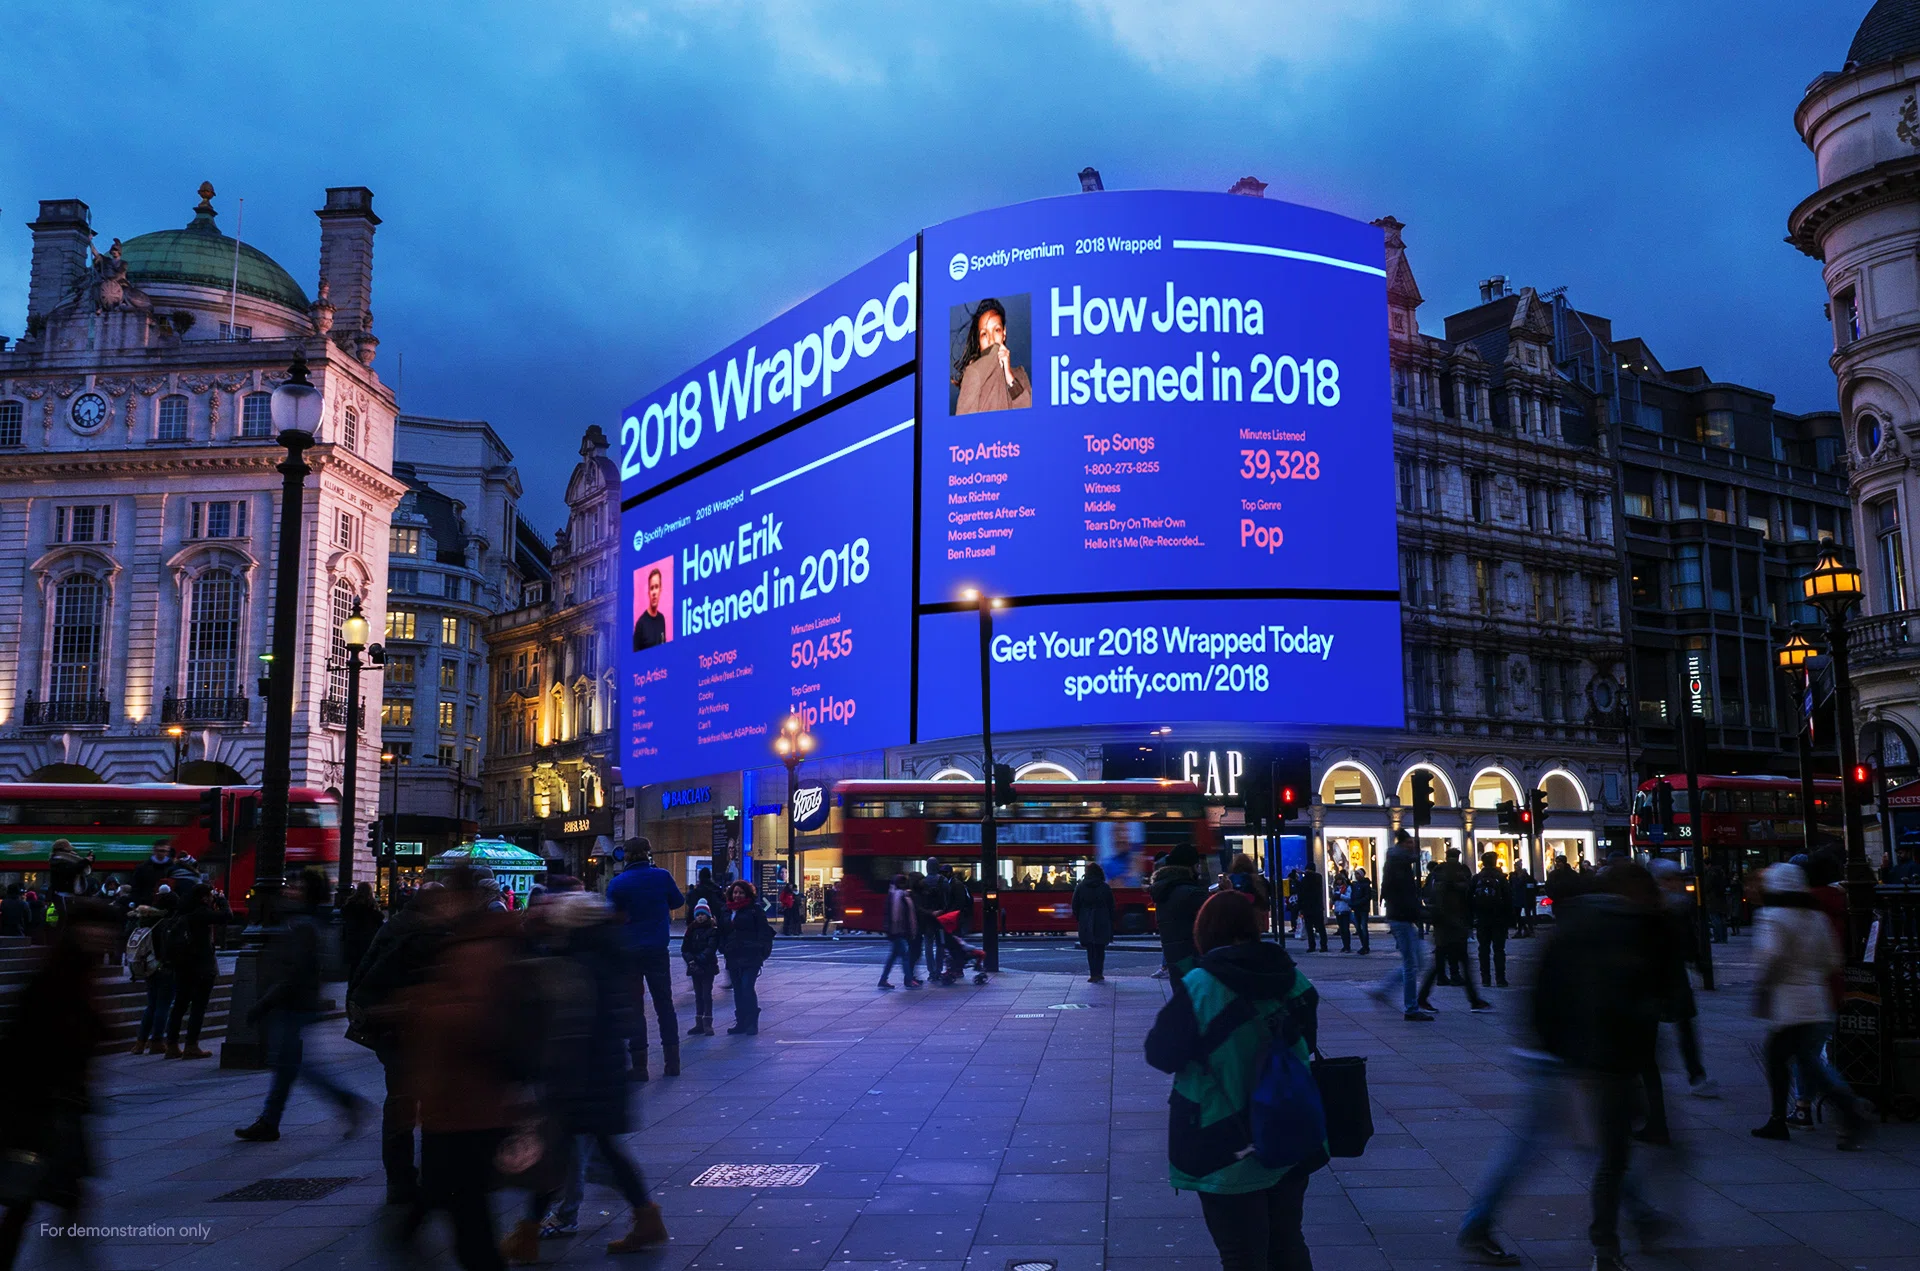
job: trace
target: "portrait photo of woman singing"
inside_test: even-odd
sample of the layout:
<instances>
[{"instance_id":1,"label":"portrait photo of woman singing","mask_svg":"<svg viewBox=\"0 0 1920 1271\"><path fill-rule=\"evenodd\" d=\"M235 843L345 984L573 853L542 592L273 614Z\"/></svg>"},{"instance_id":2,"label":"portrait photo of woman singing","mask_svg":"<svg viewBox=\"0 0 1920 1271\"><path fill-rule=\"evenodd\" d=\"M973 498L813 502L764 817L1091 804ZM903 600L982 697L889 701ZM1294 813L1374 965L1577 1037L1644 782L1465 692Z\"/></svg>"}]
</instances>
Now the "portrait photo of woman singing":
<instances>
[{"instance_id":1,"label":"portrait photo of woman singing","mask_svg":"<svg viewBox=\"0 0 1920 1271\"><path fill-rule=\"evenodd\" d=\"M955 363L952 384L958 388L952 412L957 415L1031 407L1032 391L1028 371L1009 346L1008 312L999 299L985 298L969 311L965 306L956 307L956 316L964 319L965 339Z\"/></svg>"}]
</instances>

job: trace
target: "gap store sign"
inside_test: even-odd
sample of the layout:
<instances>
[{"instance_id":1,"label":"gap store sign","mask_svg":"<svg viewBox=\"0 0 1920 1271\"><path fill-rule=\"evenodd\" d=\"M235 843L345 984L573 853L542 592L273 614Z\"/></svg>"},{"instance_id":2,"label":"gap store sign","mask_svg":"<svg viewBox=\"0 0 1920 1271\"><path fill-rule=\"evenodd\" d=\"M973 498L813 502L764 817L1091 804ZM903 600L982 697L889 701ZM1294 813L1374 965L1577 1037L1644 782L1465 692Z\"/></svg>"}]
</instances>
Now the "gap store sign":
<instances>
[{"instance_id":1,"label":"gap store sign","mask_svg":"<svg viewBox=\"0 0 1920 1271\"><path fill-rule=\"evenodd\" d=\"M1147 191L1069 196L985 212L925 230L629 408L622 420L624 779L639 785L767 764L781 719L800 713L824 755L978 732L979 625L969 589L1000 599L991 649L996 727L1011 730L1091 724L1222 722L1399 726L1403 723L1383 245L1379 228L1311 209L1241 196Z\"/></svg>"}]
</instances>

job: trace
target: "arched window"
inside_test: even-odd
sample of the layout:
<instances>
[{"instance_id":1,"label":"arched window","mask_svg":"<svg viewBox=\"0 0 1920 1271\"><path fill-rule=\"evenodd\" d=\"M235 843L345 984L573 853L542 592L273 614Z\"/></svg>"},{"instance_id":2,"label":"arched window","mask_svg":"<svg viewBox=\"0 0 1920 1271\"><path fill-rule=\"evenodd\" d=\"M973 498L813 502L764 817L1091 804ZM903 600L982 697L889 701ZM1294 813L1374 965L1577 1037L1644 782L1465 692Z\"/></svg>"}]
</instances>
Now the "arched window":
<instances>
[{"instance_id":1,"label":"arched window","mask_svg":"<svg viewBox=\"0 0 1920 1271\"><path fill-rule=\"evenodd\" d=\"M188 399L182 395L170 395L160 399L157 435L159 441L186 441L188 433Z\"/></svg>"},{"instance_id":2,"label":"arched window","mask_svg":"<svg viewBox=\"0 0 1920 1271\"><path fill-rule=\"evenodd\" d=\"M593 694L587 685L576 685L574 692L573 715L573 733L575 737L590 734L594 731L591 706Z\"/></svg>"},{"instance_id":3,"label":"arched window","mask_svg":"<svg viewBox=\"0 0 1920 1271\"><path fill-rule=\"evenodd\" d=\"M49 692L50 702L79 702L93 700L99 695L106 595L105 583L94 575L82 573L71 576L58 583L55 590Z\"/></svg>"},{"instance_id":4,"label":"arched window","mask_svg":"<svg viewBox=\"0 0 1920 1271\"><path fill-rule=\"evenodd\" d=\"M225 699L236 695L241 619L242 583L228 570L210 570L193 581L188 629L187 697L191 699Z\"/></svg>"},{"instance_id":5,"label":"arched window","mask_svg":"<svg viewBox=\"0 0 1920 1271\"><path fill-rule=\"evenodd\" d=\"M344 578L335 582L332 594L331 653L329 668L329 699L344 703L347 696L347 654L342 628L352 610L355 594L350 584Z\"/></svg>"},{"instance_id":6,"label":"arched window","mask_svg":"<svg viewBox=\"0 0 1920 1271\"><path fill-rule=\"evenodd\" d=\"M271 395L267 393L253 393L245 396L242 402L242 437L252 439L268 439L272 436L271 417Z\"/></svg>"},{"instance_id":7,"label":"arched window","mask_svg":"<svg viewBox=\"0 0 1920 1271\"><path fill-rule=\"evenodd\" d=\"M357 452L359 441L359 426L357 413L353 407L346 407L343 414L342 441L348 450Z\"/></svg>"}]
</instances>

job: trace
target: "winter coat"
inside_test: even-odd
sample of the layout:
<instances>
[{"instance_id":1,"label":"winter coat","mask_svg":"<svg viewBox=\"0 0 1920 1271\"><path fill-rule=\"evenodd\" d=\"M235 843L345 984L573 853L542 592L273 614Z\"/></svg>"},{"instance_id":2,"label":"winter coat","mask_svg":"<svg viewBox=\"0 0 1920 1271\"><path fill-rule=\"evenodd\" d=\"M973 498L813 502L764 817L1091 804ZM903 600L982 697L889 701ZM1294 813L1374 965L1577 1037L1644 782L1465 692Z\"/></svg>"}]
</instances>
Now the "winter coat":
<instances>
[{"instance_id":1,"label":"winter coat","mask_svg":"<svg viewBox=\"0 0 1920 1271\"><path fill-rule=\"evenodd\" d=\"M84 1116L90 1108L90 1068L106 1032L94 971L96 959L73 942L63 941L53 946L12 1000L12 1014L0 1043L0 1087L18 1095L0 1122L0 1148L39 1152L51 1158L48 1171L39 1181L35 1198L70 1208L78 1204L80 1180L94 1173L84 1131Z\"/></svg>"},{"instance_id":2,"label":"winter coat","mask_svg":"<svg viewBox=\"0 0 1920 1271\"><path fill-rule=\"evenodd\" d=\"M1634 1074L1653 1061L1660 1011L1669 979L1661 914L1608 893L1591 893L1573 898L1556 909L1556 930L1542 958L1533 999L1534 1025L1542 1047L1572 1067L1601 1073Z\"/></svg>"},{"instance_id":3,"label":"winter coat","mask_svg":"<svg viewBox=\"0 0 1920 1271\"><path fill-rule=\"evenodd\" d=\"M149 904L159 885L169 880L169 873L174 863L168 860L155 861L149 857L136 866L132 875L132 900L135 905Z\"/></svg>"},{"instance_id":4,"label":"winter coat","mask_svg":"<svg viewBox=\"0 0 1920 1271\"><path fill-rule=\"evenodd\" d=\"M291 914L284 926L270 931L261 952L260 973L263 990L249 1018L257 1018L269 1010L278 1009L310 1014L319 1010L321 980L318 917L312 910L298 909Z\"/></svg>"},{"instance_id":5,"label":"winter coat","mask_svg":"<svg viewBox=\"0 0 1920 1271\"><path fill-rule=\"evenodd\" d=\"M1464 940L1470 931L1473 875L1464 862L1453 861L1437 864L1431 872L1433 933L1436 945Z\"/></svg>"},{"instance_id":6,"label":"winter coat","mask_svg":"<svg viewBox=\"0 0 1920 1271\"><path fill-rule=\"evenodd\" d=\"M421 896L417 895L407 906L377 931L367 951L351 972L347 1002L349 1014L384 1064L396 1059L401 1033L401 1005L405 993L422 983L433 971L446 930L426 917Z\"/></svg>"},{"instance_id":7,"label":"winter coat","mask_svg":"<svg viewBox=\"0 0 1920 1271\"><path fill-rule=\"evenodd\" d=\"M1115 902L1111 887L1104 881L1083 881L1076 886L1072 896L1072 911L1076 921L1079 945L1088 948L1104 948L1113 942L1115 922Z\"/></svg>"},{"instance_id":8,"label":"winter coat","mask_svg":"<svg viewBox=\"0 0 1920 1271\"><path fill-rule=\"evenodd\" d=\"M514 1125L524 1100L512 1057L517 1047L516 1033L533 1026L514 1017L513 1001L504 986L523 952L518 919L485 910L464 916L445 936L434 965L422 982L403 992L402 1036L404 1087L419 1100L419 1124L425 1133L438 1133L498 1129Z\"/></svg>"},{"instance_id":9,"label":"winter coat","mask_svg":"<svg viewBox=\"0 0 1920 1271\"><path fill-rule=\"evenodd\" d=\"M1513 895L1513 882L1495 866L1483 868L1473 876L1471 899L1472 918L1477 927L1497 929L1510 925L1516 907Z\"/></svg>"},{"instance_id":10,"label":"winter coat","mask_svg":"<svg viewBox=\"0 0 1920 1271\"><path fill-rule=\"evenodd\" d=\"M1557 912L1559 905L1586 891L1586 881L1571 866L1557 865L1548 871L1545 886L1546 895Z\"/></svg>"},{"instance_id":11,"label":"winter coat","mask_svg":"<svg viewBox=\"0 0 1920 1271\"><path fill-rule=\"evenodd\" d=\"M625 945L630 950L666 949L670 938L671 912L685 904L684 898L668 871L653 866L635 863L614 878L607 888L607 899L623 918Z\"/></svg>"},{"instance_id":12,"label":"winter coat","mask_svg":"<svg viewBox=\"0 0 1920 1271\"><path fill-rule=\"evenodd\" d=\"M1754 949L1758 983L1767 987L1765 1016L1776 1029L1804 1023L1830 1023L1835 1016L1829 981L1842 962L1841 951L1825 915L1817 908L1767 903L1757 912Z\"/></svg>"},{"instance_id":13,"label":"winter coat","mask_svg":"<svg viewBox=\"0 0 1920 1271\"><path fill-rule=\"evenodd\" d=\"M1324 917L1326 910L1326 890L1323 877L1316 870L1308 869L1301 874L1296 893L1298 897L1302 913L1310 917Z\"/></svg>"},{"instance_id":14,"label":"winter coat","mask_svg":"<svg viewBox=\"0 0 1920 1271\"><path fill-rule=\"evenodd\" d=\"M1172 1187L1218 1194L1239 1194L1269 1189L1292 1171L1263 1165L1251 1152L1247 1106L1261 1050L1275 1030L1292 1037L1291 1048L1304 1063L1317 1036L1317 992L1282 947L1262 942L1248 942L1210 950L1197 966L1176 979L1172 998L1163 1006L1144 1044L1148 1064L1176 1076L1169 1102L1168 1150ZM1323 1154L1292 1169L1316 1169L1328 1159Z\"/></svg>"},{"instance_id":15,"label":"winter coat","mask_svg":"<svg viewBox=\"0 0 1920 1271\"><path fill-rule=\"evenodd\" d=\"M547 1009L539 1103L564 1133L578 1134L630 1132L626 1055L628 1039L634 1030L629 964L606 902L591 892L559 893L539 908L545 948L536 963L541 994Z\"/></svg>"},{"instance_id":16,"label":"winter coat","mask_svg":"<svg viewBox=\"0 0 1920 1271\"><path fill-rule=\"evenodd\" d=\"M719 952L721 937L721 928L717 922L699 923L689 922L682 939L681 955L690 975L717 976L719 968Z\"/></svg>"},{"instance_id":17,"label":"winter coat","mask_svg":"<svg viewBox=\"0 0 1920 1271\"><path fill-rule=\"evenodd\" d=\"M914 939L918 932L918 912L910 890L890 886L885 901L886 908L883 925L884 934L890 937Z\"/></svg>"},{"instance_id":18,"label":"winter coat","mask_svg":"<svg viewBox=\"0 0 1920 1271\"><path fill-rule=\"evenodd\" d=\"M29 909L23 898L15 896L0 900L0 937L23 937L27 934L29 921Z\"/></svg>"},{"instance_id":19,"label":"winter coat","mask_svg":"<svg viewBox=\"0 0 1920 1271\"><path fill-rule=\"evenodd\" d=\"M355 971L367 952L380 928L384 925L386 918L377 904L356 895L343 906L340 913L340 936L342 960L350 982Z\"/></svg>"},{"instance_id":20,"label":"winter coat","mask_svg":"<svg viewBox=\"0 0 1920 1271\"><path fill-rule=\"evenodd\" d=\"M188 949L183 957L162 961L185 981L213 980L219 975L213 933L214 926L224 926L231 915L224 901L191 903L176 916L188 929ZM155 939L164 938L160 933Z\"/></svg>"},{"instance_id":21,"label":"winter coat","mask_svg":"<svg viewBox=\"0 0 1920 1271\"><path fill-rule=\"evenodd\" d=\"M757 969L770 956L774 941L774 933L763 909L756 903L740 909L728 911L720 943L720 950L726 961L730 974Z\"/></svg>"},{"instance_id":22,"label":"winter coat","mask_svg":"<svg viewBox=\"0 0 1920 1271\"><path fill-rule=\"evenodd\" d=\"M1357 915L1368 915L1376 891L1371 879L1356 876L1351 879L1348 890L1349 900L1353 912Z\"/></svg>"},{"instance_id":23,"label":"winter coat","mask_svg":"<svg viewBox=\"0 0 1920 1271\"><path fill-rule=\"evenodd\" d=\"M1198 912L1209 894L1191 869L1183 866L1164 866L1154 872L1149 884L1149 893L1154 903L1164 959L1169 967L1179 971L1195 957L1193 931Z\"/></svg>"},{"instance_id":24,"label":"winter coat","mask_svg":"<svg viewBox=\"0 0 1920 1271\"><path fill-rule=\"evenodd\" d=\"M1396 846L1388 850L1382 872L1381 893L1387 922L1405 922L1416 923L1422 920L1423 910L1420 884L1416 874L1416 858L1413 850Z\"/></svg>"}]
</instances>

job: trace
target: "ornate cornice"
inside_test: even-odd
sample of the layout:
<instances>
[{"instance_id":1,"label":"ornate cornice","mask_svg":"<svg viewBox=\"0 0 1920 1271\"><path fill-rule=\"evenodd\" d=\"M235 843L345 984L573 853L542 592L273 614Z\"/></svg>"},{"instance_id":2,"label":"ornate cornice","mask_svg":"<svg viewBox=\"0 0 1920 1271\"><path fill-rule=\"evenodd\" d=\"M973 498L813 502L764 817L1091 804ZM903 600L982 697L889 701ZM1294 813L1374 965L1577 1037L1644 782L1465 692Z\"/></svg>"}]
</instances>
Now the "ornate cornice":
<instances>
[{"instance_id":1,"label":"ornate cornice","mask_svg":"<svg viewBox=\"0 0 1920 1271\"><path fill-rule=\"evenodd\" d=\"M1787 242L1816 260L1825 261L1822 241L1828 231L1842 221L1879 208L1920 199L1920 156L1884 162L1819 190L1796 206L1789 216Z\"/></svg>"}]
</instances>

